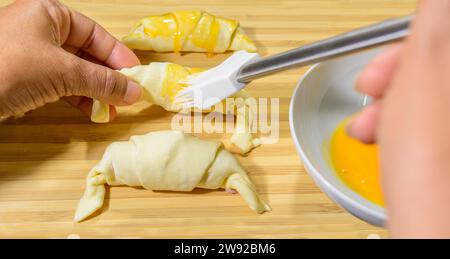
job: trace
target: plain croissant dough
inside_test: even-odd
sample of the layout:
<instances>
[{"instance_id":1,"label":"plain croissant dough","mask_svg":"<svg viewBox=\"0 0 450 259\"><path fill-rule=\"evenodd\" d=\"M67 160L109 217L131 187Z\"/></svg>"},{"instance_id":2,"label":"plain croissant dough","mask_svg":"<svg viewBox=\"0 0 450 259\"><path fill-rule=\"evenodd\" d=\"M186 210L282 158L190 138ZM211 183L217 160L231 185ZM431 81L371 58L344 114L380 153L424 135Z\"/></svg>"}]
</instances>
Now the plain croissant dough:
<instances>
[{"instance_id":1,"label":"plain croissant dough","mask_svg":"<svg viewBox=\"0 0 450 259\"><path fill-rule=\"evenodd\" d=\"M251 209L258 213L262 213L271 210L270 206L261 200L246 173L234 156L230 153L218 142L202 140L193 136L177 131L159 131L140 136L132 136L129 141L112 143L106 150L101 161L90 171L87 177L86 190L79 203L74 220L78 222L85 219L103 206L105 192L105 184L113 186L123 185L141 187L152 190L191 191L195 188L215 189L222 188L239 192Z\"/></svg>"},{"instance_id":2,"label":"plain croissant dough","mask_svg":"<svg viewBox=\"0 0 450 259\"><path fill-rule=\"evenodd\" d=\"M246 50L250 52L255 52L256 48L254 44L244 32L237 21L229 19L217 17L201 10L195 10L191 11L178 11L160 15L151 16L143 19L135 25L129 35L123 38L123 42L132 49L145 50L150 50L160 52L195 52L222 53L228 50Z\"/></svg>"},{"instance_id":3,"label":"plain croissant dough","mask_svg":"<svg viewBox=\"0 0 450 259\"><path fill-rule=\"evenodd\" d=\"M148 65L144 65L123 69L120 72L140 84L143 88L143 94L142 99L150 103L158 105L169 111L177 112L181 109L173 103L174 99L178 92L186 87L188 79L199 74L203 70L185 67L172 63L167 63L153 62ZM225 107L224 113L230 113L230 109L236 109L232 111L236 114L236 126L230 141L233 146L233 149L236 153L245 154L261 144L261 140L253 136L252 131L255 121L255 112L252 107L248 102L248 96L243 90L235 96L235 107ZM109 121L109 105L107 105L95 100L92 109L91 120L98 123L104 123Z\"/></svg>"}]
</instances>

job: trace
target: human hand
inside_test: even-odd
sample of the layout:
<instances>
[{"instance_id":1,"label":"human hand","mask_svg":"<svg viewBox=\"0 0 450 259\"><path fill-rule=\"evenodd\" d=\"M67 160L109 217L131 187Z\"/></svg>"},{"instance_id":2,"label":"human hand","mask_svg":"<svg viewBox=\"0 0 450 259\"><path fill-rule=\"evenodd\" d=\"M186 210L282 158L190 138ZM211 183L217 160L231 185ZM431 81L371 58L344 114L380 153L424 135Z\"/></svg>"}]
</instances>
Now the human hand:
<instances>
[{"instance_id":1,"label":"human hand","mask_svg":"<svg viewBox=\"0 0 450 259\"><path fill-rule=\"evenodd\" d=\"M383 190L388 212L388 226L394 237L450 237L450 121L448 115L450 111L450 26L450 0L422 0L412 27L412 34L403 44L394 46L375 59L361 74L357 84L360 91L375 97L374 103L366 108L352 120L348 126L349 134L367 143L375 141L379 144Z\"/></svg>"},{"instance_id":2,"label":"human hand","mask_svg":"<svg viewBox=\"0 0 450 259\"><path fill-rule=\"evenodd\" d=\"M12 4L0 9L0 117L19 115L48 103L57 101L62 98L90 116L93 98L112 105L128 105L137 101L141 95L141 91L138 85L119 73L113 70L138 65L139 61L134 53L108 33L100 26L90 19L66 7L55 0L18 0ZM110 119L115 116L115 110L112 106Z\"/></svg>"}]
</instances>

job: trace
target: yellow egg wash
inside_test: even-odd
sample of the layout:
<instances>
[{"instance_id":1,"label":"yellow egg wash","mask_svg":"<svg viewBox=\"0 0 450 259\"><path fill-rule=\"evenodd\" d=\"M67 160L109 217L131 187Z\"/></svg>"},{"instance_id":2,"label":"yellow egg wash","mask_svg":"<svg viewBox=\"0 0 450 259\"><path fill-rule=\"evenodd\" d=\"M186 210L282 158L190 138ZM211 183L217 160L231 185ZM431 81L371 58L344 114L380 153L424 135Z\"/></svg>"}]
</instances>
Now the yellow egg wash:
<instances>
[{"instance_id":1,"label":"yellow egg wash","mask_svg":"<svg viewBox=\"0 0 450 259\"><path fill-rule=\"evenodd\" d=\"M202 10L189 10L187 11L177 11L159 15L149 16L136 23L128 35L123 37L123 41L129 48L139 50L146 50L160 52L202 52L212 56L215 53L223 53L230 50L233 51L245 50L251 52L256 52L256 47L240 26L238 21L221 17L217 17Z\"/></svg>"},{"instance_id":2,"label":"yellow egg wash","mask_svg":"<svg viewBox=\"0 0 450 259\"><path fill-rule=\"evenodd\" d=\"M179 53L182 48L187 36L190 35L195 28L203 12L196 10L198 11L179 11L172 13L176 17L177 29L174 39L174 52Z\"/></svg>"},{"instance_id":3,"label":"yellow egg wash","mask_svg":"<svg viewBox=\"0 0 450 259\"><path fill-rule=\"evenodd\" d=\"M147 36L154 38L159 36L164 37L173 38L174 50L175 53L180 53L187 36L191 34L191 39L194 45L205 50L209 54L213 54L219 38L220 28L220 24L215 17L207 13L203 13L202 11L178 11L176 12L148 17L144 22L144 31ZM233 24L232 29L233 31L239 25L235 22L230 20L226 20L229 24Z\"/></svg>"},{"instance_id":4,"label":"yellow egg wash","mask_svg":"<svg viewBox=\"0 0 450 259\"><path fill-rule=\"evenodd\" d=\"M173 102L178 92L188 86L187 81L188 83L189 76L204 71L204 69L198 68L190 68L181 66L181 65L171 63L167 65L166 71L166 75L164 80L162 83L161 96L169 98L170 102Z\"/></svg>"},{"instance_id":5,"label":"yellow egg wash","mask_svg":"<svg viewBox=\"0 0 450 259\"><path fill-rule=\"evenodd\" d=\"M250 43L253 41L246 35L242 35L241 38L242 36L242 40Z\"/></svg>"},{"instance_id":6,"label":"yellow egg wash","mask_svg":"<svg viewBox=\"0 0 450 259\"><path fill-rule=\"evenodd\" d=\"M205 13L200 20L199 23L194 31L191 36L192 41L194 45L200 48L205 49L208 54L212 54L217 43L220 30L220 24L216 21L215 17L209 14Z\"/></svg>"},{"instance_id":7,"label":"yellow egg wash","mask_svg":"<svg viewBox=\"0 0 450 259\"><path fill-rule=\"evenodd\" d=\"M379 173L377 146L375 145L366 145L348 136L345 130L346 123L344 122L338 126L333 135L331 141L330 149L331 160L334 168L341 180L352 189L369 200L379 205L384 205L381 189Z\"/></svg>"},{"instance_id":8,"label":"yellow egg wash","mask_svg":"<svg viewBox=\"0 0 450 259\"><path fill-rule=\"evenodd\" d=\"M165 37L169 38L176 34L177 26L175 19L173 15L169 13L170 14L165 14L161 15L153 16L146 18L143 23L144 27L144 31L146 35L153 38L161 36L161 37Z\"/></svg>"}]
</instances>

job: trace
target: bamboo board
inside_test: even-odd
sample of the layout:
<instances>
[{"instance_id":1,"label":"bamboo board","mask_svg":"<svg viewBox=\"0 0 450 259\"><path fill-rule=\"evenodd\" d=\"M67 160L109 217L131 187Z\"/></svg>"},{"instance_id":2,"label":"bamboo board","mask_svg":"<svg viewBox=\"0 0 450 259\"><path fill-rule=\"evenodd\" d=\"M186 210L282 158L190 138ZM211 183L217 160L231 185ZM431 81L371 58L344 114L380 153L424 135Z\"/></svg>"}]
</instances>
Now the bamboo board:
<instances>
[{"instance_id":1,"label":"bamboo board","mask_svg":"<svg viewBox=\"0 0 450 259\"><path fill-rule=\"evenodd\" d=\"M94 124L76 110L62 102L45 106L20 119L3 122L0 126L0 237L15 237L19 238L46 237L56 238L77 237L86 238L90 237L201 238L327 238L332 237L365 238L371 235L386 237L387 232L358 220L340 208L318 189L312 180L306 173L291 141L288 122L288 107L291 94L299 79L306 69L297 69L254 82L247 88L254 97L280 98L280 138L277 144L263 146L240 160L256 184L259 192L273 206L273 212L262 215L258 215L249 210L241 198L221 191L196 190L190 193L156 192L124 187L113 188L108 192L106 204L101 214L81 224L72 222L74 211L84 189L85 177L90 168L100 159L106 146L113 141L126 140L129 136L157 130L169 129L172 114L159 108L141 104L119 110L119 117L113 123L105 125ZM297 0L219 0L213 1L137 0L62 1L97 21L115 36L122 37L137 20L148 15L183 9L203 9L212 13L237 19L257 45L262 55L269 55L391 17L409 14L414 9L416 1L404 0ZM142 63L153 61L170 61L195 67L210 67L225 59L228 55L219 55L209 58L201 54L182 55L145 53L139 52ZM0 0L0 6L11 1ZM213 135L206 137L215 138L220 136Z\"/></svg>"}]
</instances>

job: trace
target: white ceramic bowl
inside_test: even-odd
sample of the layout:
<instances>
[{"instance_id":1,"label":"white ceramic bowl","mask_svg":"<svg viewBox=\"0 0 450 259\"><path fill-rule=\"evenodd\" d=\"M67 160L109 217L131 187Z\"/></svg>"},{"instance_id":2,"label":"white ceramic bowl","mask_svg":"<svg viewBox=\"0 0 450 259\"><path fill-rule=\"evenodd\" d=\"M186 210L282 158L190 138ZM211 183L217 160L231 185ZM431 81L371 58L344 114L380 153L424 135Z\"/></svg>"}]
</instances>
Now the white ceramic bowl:
<instances>
[{"instance_id":1,"label":"white ceramic bowl","mask_svg":"<svg viewBox=\"0 0 450 259\"><path fill-rule=\"evenodd\" d=\"M340 122L363 107L365 101L364 96L354 91L354 82L357 75L370 60L377 54L379 50L370 51L329 61L313 66L302 78L292 96L290 107L290 122L291 134L294 140L297 150L301 157L308 173L328 196L353 215L372 224L383 226L386 218L385 209L369 201L346 186L338 177L330 164L326 144L331 138L333 132Z\"/></svg>"}]
</instances>

